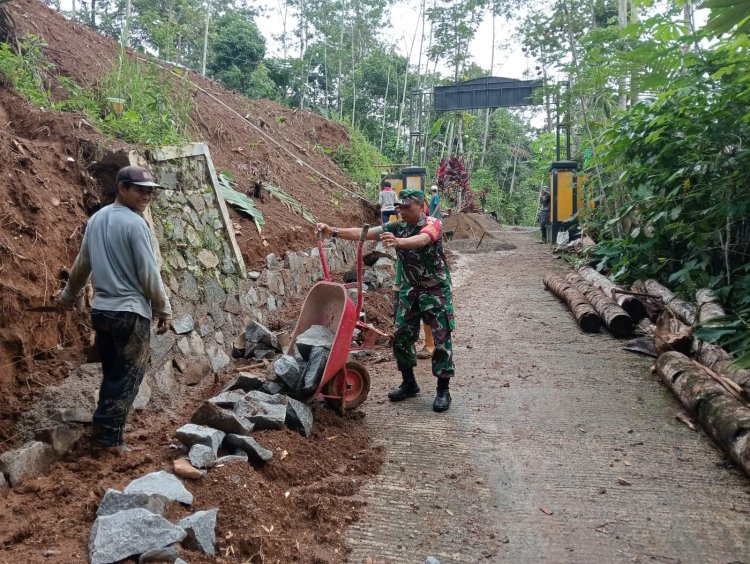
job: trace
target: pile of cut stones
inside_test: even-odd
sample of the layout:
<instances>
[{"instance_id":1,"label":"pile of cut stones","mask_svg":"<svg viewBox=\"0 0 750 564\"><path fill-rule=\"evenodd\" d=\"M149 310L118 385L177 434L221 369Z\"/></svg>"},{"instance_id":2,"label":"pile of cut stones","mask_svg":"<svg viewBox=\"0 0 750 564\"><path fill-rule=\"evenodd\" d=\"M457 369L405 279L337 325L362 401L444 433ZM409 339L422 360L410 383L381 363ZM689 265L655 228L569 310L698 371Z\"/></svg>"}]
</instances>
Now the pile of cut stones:
<instances>
[{"instance_id":1,"label":"pile of cut stones","mask_svg":"<svg viewBox=\"0 0 750 564\"><path fill-rule=\"evenodd\" d=\"M133 481L122 491L107 489L99 505L89 541L89 556L91 564L109 564L128 558L137 558L137 562L168 562L176 564L186 564L179 556L179 547L198 551L213 557L216 553L215 527L218 509L197 511L174 524L164 517L173 504L193 505L193 496L178 478L168 472L160 471L148 474Z\"/></svg>"},{"instance_id":2,"label":"pile of cut stones","mask_svg":"<svg viewBox=\"0 0 750 564\"><path fill-rule=\"evenodd\" d=\"M316 391L322 379L334 338L333 332L327 327L320 325L313 325L296 338L293 355L289 354L290 351L276 359L273 364L273 369L275 377L271 384L274 391L302 401L309 399Z\"/></svg>"}]
</instances>

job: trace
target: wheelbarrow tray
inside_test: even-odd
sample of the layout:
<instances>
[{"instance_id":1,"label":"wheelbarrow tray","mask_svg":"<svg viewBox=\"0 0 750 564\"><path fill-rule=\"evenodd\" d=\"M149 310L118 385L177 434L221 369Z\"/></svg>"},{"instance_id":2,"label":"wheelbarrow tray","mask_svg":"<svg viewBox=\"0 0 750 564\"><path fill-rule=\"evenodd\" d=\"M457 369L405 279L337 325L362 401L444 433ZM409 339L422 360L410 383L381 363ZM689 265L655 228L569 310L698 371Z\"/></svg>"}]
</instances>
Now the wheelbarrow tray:
<instances>
[{"instance_id":1,"label":"wheelbarrow tray","mask_svg":"<svg viewBox=\"0 0 750 564\"><path fill-rule=\"evenodd\" d=\"M288 349L288 354L294 355L297 337L315 324L327 327L334 335L332 346L321 380L315 393L306 401L310 401L322 392L323 387L345 368L348 359L350 347L357 319L356 305L348 295L347 288L344 284L323 281L315 284L310 290L305 300L294 331L291 337Z\"/></svg>"}]
</instances>

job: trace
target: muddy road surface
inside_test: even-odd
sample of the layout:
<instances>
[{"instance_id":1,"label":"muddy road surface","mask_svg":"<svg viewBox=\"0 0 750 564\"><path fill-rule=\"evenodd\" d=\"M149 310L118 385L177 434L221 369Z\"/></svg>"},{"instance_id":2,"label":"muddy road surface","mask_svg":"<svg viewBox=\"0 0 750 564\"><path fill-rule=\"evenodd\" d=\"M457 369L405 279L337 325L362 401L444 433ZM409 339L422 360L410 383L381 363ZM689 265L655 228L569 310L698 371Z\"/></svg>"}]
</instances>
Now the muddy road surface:
<instances>
[{"instance_id":1,"label":"muddy road surface","mask_svg":"<svg viewBox=\"0 0 750 564\"><path fill-rule=\"evenodd\" d=\"M393 362L370 363L374 385L365 408L367 425L375 440L386 448L386 462L381 473L360 494L367 506L363 518L346 530L351 562L424 562L429 555L446 562L750 562L750 481L728 463L704 436L674 419L681 406L649 371L651 360L621 350L622 343L605 334L581 334L567 309L542 287L542 276L550 270L563 272L568 268L526 232L502 231L497 239L517 246L515 250L460 255L454 271L457 329L454 340L457 375L452 387L453 405L447 413L435 414L431 409L435 384L427 361L419 361L418 374L422 395L395 405L384 399L388 389L400 381Z\"/></svg>"}]
</instances>

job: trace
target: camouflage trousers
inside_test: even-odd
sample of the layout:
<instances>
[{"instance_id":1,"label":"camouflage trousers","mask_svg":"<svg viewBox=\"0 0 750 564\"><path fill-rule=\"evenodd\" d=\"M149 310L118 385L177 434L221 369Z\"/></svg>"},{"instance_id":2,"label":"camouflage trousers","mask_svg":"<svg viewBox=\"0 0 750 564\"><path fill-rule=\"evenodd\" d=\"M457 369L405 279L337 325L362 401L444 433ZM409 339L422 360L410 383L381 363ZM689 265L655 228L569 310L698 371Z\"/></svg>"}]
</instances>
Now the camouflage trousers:
<instances>
[{"instance_id":1,"label":"camouflage trousers","mask_svg":"<svg viewBox=\"0 0 750 564\"><path fill-rule=\"evenodd\" d=\"M399 292L393 343L393 350L399 370L404 371L416 366L416 354L414 346L419 337L420 324L422 320L431 326L435 347L432 357L432 372L436 377L447 378L454 376L454 369L451 333L455 329L454 312L450 285L446 284L433 287L412 287L404 285Z\"/></svg>"},{"instance_id":2,"label":"camouflage trousers","mask_svg":"<svg viewBox=\"0 0 750 564\"><path fill-rule=\"evenodd\" d=\"M137 394L148 364L150 353L150 320L132 312L92 310L92 324L96 334L96 344L102 363L103 377L99 392L98 404L92 420L99 433L98 441L104 444L119 444L123 442L124 429L127 417Z\"/></svg>"}]
</instances>

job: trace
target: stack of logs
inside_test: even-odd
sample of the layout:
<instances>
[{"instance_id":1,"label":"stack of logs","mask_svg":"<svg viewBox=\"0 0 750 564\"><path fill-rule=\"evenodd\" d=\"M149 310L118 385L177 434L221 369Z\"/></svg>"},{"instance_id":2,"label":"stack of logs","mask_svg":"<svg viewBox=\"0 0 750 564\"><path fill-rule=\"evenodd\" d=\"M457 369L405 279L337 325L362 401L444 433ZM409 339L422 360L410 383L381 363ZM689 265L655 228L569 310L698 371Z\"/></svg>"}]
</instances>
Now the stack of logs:
<instances>
[{"instance_id":1,"label":"stack of logs","mask_svg":"<svg viewBox=\"0 0 750 564\"><path fill-rule=\"evenodd\" d=\"M750 370L734 369L731 355L718 345L702 342L694 337L695 328L722 317L725 313L718 298L708 289L697 290L695 305L685 301L654 280L635 282L629 291L619 287L590 267L585 267L565 277L548 273L544 279L544 286L566 303L584 332L598 332L604 324L615 337L625 337L636 331L652 339L656 360L653 370L680 401L695 417L705 430L746 473L750 476Z\"/></svg>"}]
</instances>

